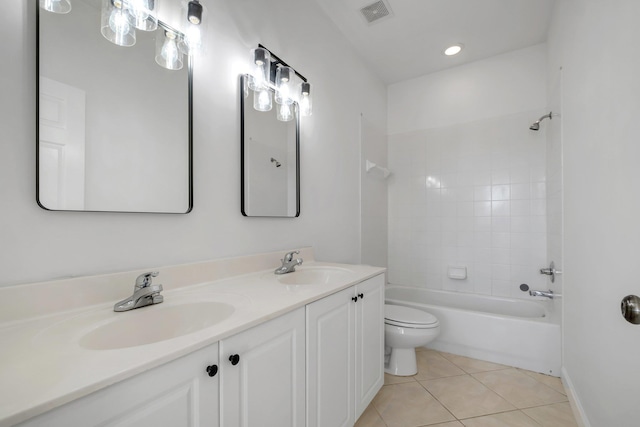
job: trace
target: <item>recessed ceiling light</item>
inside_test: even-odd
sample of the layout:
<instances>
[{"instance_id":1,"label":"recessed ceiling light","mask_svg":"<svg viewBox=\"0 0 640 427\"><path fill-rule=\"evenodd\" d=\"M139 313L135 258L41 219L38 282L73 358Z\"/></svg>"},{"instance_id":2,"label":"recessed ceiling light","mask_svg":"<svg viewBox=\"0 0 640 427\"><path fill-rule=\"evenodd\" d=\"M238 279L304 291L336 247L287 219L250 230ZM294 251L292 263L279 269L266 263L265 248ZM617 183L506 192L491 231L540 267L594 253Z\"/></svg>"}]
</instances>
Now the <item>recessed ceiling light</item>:
<instances>
[{"instance_id":1,"label":"recessed ceiling light","mask_svg":"<svg viewBox=\"0 0 640 427\"><path fill-rule=\"evenodd\" d=\"M448 56L452 56L457 54L463 49L463 45L461 44L455 44L457 45L453 45L444 50L444 54Z\"/></svg>"}]
</instances>

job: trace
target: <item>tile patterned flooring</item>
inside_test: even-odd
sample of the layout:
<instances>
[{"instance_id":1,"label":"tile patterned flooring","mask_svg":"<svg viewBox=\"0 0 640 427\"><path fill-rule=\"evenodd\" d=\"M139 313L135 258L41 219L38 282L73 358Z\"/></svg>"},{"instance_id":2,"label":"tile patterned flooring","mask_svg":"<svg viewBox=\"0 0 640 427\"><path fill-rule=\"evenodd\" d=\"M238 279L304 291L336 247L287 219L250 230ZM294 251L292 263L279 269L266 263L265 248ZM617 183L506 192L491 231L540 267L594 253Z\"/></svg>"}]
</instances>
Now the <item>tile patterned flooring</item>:
<instances>
[{"instance_id":1,"label":"tile patterned flooring","mask_svg":"<svg viewBox=\"0 0 640 427\"><path fill-rule=\"evenodd\" d=\"M418 374L411 377L398 377L385 374L385 384L354 427L570 427L577 427L567 396L560 379L520 369L426 349L417 349Z\"/></svg>"}]
</instances>

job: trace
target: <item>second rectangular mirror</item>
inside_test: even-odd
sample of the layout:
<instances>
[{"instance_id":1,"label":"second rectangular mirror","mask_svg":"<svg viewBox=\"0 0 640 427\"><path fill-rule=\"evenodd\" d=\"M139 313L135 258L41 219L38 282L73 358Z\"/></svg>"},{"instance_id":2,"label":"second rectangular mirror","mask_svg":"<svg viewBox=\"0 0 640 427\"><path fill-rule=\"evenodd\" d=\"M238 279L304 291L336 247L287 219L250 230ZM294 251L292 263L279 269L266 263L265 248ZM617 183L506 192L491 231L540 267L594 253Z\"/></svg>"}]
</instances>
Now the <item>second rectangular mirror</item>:
<instances>
[{"instance_id":1,"label":"second rectangular mirror","mask_svg":"<svg viewBox=\"0 0 640 427\"><path fill-rule=\"evenodd\" d=\"M287 107L288 111L278 111L284 107L274 102L270 111L259 111L254 108L254 97L273 97L273 90L257 92L247 89L247 76L242 75L240 83L241 117L241 144L242 166L241 176L242 186L241 208L243 216L274 217L296 217L300 215L299 150L299 116L297 102ZM283 115L291 114L291 119L287 121L278 120L278 114L281 119Z\"/></svg>"}]
</instances>

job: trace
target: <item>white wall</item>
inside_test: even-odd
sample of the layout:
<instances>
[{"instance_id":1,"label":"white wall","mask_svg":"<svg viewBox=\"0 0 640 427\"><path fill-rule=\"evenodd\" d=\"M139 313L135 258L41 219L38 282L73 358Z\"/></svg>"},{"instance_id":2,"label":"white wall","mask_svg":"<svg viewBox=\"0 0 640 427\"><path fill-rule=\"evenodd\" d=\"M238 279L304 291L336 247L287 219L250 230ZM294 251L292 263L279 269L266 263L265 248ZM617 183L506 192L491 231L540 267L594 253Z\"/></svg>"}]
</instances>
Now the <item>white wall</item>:
<instances>
[{"instance_id":1,"label":"white wall","mask_svg":"<svg viewBox=\"0 0 640 427\"><path fill-rule=\"evenodd\" d=\"M2 210L0 216L0 241L2 245L0 286L72 275L79 275L163 265L303 246L314 246L318 260L353 262L360 261L359 160L359 119L361 112L382 125L386 120L386 91L384 85L370 73L315 3L310 0L238 1L208 0L203 2L209 9L208 52L196 60L194 78L194 211L187 215L171 215L49 212L40 209L35 202L35 2L9 2L4 6L0 34L6 42L0 47L3 58L11 58L11 67L5 67L0 77L0 132L3 141L0 168ZM297 219L244 218L240 212L240 163L238 75L248 68L248 51L261 42L296 68L315 84L314 115L303 122L301 150L302 215Z\"/></svg>"},{"instance_id":2,"label":"white wall","mask_svg":"<svg viewBox=\"0 0 640 427\"><path fill-rule=\"evenodd\" d=\"M363 116L361 120L361 143L362 147L361 170L361 216L362 220L361 227L361 263L384 267L388 266L387 256L388 252L388 186L389 180L384 178L383 172L375 168L366 173L366 161L368 160L382 167L387 167L387 139L384 124L373 122L367 117Z\"/></svg>"},{"instance_id":3,"label":"white wall","mask_svg":"<svg viewBox=\"0 0 640 427\"><path fill-rule=\"evenodd\" d=\"M546 106L545 76L546 52L545 44L541 44L493 57L487 60L481 60L389 86L388 105L388 129L390 134L451 125L507 115Z\"/></svg>"},{"instance_id":4,"label":"white wall","mask_svg":"<svg viewBox=\"0 0 640 427\"><path fill-rule=\"evenodd\" d=\"M397 132L389 137L389 166L394 173L389 185L389 279L391 283L510 297L529 297L519 290L519 284L526 283L534 289L544 287L546 282L537 271L546 261L546 201L545 134L528 130L530 124L544 112L546 100L546 45L539 45L394 85L389 87L389 127ZM447 277L448 265L467 267L467 280L452 280ZM455 82L473 82L473 91L459 93ZM407 90L412 86L424 102L418 102ZM459 96L459 104L451 105L448 101ZM402 116L399 112L412 112L413 117ZM429 117L430 111L438 111L437 117ZM493 87L503 88L490 95Z\"/></svg>"},{"instance_id":5,"label":"white wall","mask_svg":"<svg viewBox=\"0 0 640 427\"><path fill-rule=\"evenodd\" d=\"M637 20L640 15L640 3L635 0L563 0L557 4L548 42L550 47L549 69L551 74L562 65L562 119L564 187L564 367L581 407L591 426L637 426L638 388L638 356L640 352L640 326L627 323L620 314L620 300L628 294L640 294L638 259L640 243L640 168L637 163L640 158L637 124L640 113L640 59L636 53L640 32Z\"/></svg>"}]
</instances>

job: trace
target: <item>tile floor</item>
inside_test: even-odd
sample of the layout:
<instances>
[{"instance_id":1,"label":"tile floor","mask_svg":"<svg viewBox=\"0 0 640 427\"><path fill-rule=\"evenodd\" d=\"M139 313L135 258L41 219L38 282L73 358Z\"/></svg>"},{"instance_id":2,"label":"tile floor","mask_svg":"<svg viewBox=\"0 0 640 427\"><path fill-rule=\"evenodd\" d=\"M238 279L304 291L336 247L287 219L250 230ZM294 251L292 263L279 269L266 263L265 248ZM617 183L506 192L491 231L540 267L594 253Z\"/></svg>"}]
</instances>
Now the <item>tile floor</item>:
<instances>
[{"instance_id":1,"label":"tile floor","mask_svg":"<svg viewBox=\"0 0 640 427\"><path fill-rule=\"evenodd\" d=\"M385 374L385 384L357 422L355 427L536 427L568 427L577 426L564 389L560 379L516 368L425 349L417 349L418 374L411 377L398 377Z\"/></svg>"}]
</instances>

